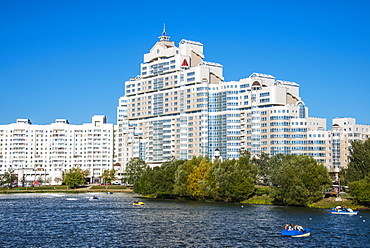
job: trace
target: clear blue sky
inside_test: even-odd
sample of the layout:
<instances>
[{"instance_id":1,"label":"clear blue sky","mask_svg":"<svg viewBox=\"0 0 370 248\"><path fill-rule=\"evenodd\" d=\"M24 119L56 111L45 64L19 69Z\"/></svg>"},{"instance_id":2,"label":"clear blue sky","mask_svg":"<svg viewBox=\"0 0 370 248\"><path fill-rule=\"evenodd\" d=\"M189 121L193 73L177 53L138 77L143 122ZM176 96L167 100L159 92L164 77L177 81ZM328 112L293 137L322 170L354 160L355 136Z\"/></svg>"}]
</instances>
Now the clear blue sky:
<instances>
[{"instance_id":1,"label":"clear blue sky","mask_svg":"<svg viewBox=\"0 0 370 248\"><path fill-rule=\"evenodd\" d=\"M205 60L223 64L225 81L238 80L256 72L270 74L281 80L293 81L301 85L301 97L309 108L309 116L327 118L330 127L332 117L355 117L360 124L370 124L370 1L345 0L255 1L192 1L169 1L77 0L0 0L0 124L14 123L17 118L28 118L35 124L47 124L64 117L74 124L88 123L95 114L106 114L109 123L116 123L116 108L118 99L123 93L123 82L139 74L139 64L161 34L165 22L167 33L176 44L183 38L204 43Z\"/></svg>"}]
</instances>

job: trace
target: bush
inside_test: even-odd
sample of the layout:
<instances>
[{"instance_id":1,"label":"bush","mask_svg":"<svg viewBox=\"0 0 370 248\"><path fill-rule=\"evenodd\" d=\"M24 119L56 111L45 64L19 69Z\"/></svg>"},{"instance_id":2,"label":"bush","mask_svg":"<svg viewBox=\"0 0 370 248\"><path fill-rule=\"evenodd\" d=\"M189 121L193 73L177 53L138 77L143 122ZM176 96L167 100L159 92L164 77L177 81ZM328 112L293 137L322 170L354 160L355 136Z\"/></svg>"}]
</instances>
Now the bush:
<instances>
[{"instance_id":1,"label":"bush","mask_svg":"<svg viewBox=\"0 0 370 248\"><path fill-rule=\"evenodd\" d=\"M254 194L258 196L267 195L269 195L270 191L270 188L268 187L256 187L255 193Z\"/></svg>"},{"instance_id":2,"label":"bush","mask_svg":"<svg viewBox=\"0 0 370 248\"><path fill-rule=\"evenodd\" d=\"M354 200L358 203L360 203L367 206L370 206L370 177L368 176L364 178L364 179L353 182L349 184L349 187L350 193Z\"/></svg>"}]
</instances>

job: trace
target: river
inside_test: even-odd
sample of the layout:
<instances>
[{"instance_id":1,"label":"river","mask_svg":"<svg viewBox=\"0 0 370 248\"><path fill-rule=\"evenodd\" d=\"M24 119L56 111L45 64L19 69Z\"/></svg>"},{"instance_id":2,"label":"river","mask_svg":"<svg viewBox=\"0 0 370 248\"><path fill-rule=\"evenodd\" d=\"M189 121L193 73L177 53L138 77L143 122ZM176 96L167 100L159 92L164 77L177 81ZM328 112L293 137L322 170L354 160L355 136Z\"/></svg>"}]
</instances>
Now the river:
<instances>
[{"instance_id":1,"label":"river","mask_svg":"<svg viewBox=\"0 0 370 248\"><path fill-rule=\"evenodd\" d=\"M137 199L135 194L125 193L106 194L100 193L98 201L89 201L90 194L16 194L0 195L0 247L182 247L370 247L370 211L361 211L357 216L332 215L328 209L318 209L225 203L140 199L145 205L133 207L132 202ZM311 237L301 238L280 237L281 230L285 223L299 224L304 227L312 229Z\"/></svg>"}]
</instances>

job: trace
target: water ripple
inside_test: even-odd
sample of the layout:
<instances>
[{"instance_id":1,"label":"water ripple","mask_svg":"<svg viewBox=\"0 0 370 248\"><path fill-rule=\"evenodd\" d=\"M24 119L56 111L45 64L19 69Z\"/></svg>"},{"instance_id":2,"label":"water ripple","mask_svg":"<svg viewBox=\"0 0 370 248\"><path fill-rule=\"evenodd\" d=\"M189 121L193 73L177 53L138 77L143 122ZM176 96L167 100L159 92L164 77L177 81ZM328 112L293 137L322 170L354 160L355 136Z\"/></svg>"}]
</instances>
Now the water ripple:
<instances>
[{"instance_id":1,"label":"water ripple","mask_svg":"<svg viewBox=\"0 0 370 248\"><path fill-rule=\"evenodd\" d=\"M370 228L365 221L370 219L370 212L361 210L361 216L333 216L328 210L271 206L220 203L155 200L144 199L146 205L133 207L132 203L135 199L133 194L127 194L99 195L99 201L87 201L88 194L71 195L65 194L18 194L16 195L0 195L0 247L40 247L44 248L55 247L195 247L370 247L368 240ZM280 229L286 223L298 223L313 230L311 237L298 239L280 236Z\"/></svg>"}]
</instances>

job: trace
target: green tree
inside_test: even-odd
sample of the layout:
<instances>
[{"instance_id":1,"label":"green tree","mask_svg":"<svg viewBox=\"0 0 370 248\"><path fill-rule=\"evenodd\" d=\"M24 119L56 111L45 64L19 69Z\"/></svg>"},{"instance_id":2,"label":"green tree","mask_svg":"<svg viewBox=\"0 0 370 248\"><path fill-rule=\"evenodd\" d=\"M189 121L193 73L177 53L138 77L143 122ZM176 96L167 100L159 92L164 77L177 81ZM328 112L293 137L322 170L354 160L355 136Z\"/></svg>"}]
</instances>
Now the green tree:
<instances>
[{"instance_id":1,"label":"green tree","mask_svg":"<svg viewBox=\"0 0 370 248\"><path fill-rule=\"evenodd\" d=\"M250 155L240 157L238 160L232 160L231 167L229 168L228 179L229 182L226 196L233 201L239 201L244 200L250 197L253 193L255 189L255 184L257 171L256 166L250 163Z\"/></svg>"},{"instance_id":2,"label":"green tree","mask_svg":"<svg viewBox=\"0 0 370 248\"><path fill-rule=\"evenodd\" d=\"M175 182L176 172L179 166L185 163L185 160L177 160L173 159L173 160L165 162L160 168L163 176L157 191L157 194L173 196L174 192L174 188Z\"/></svg>"},{"instance_id":3,"label":"green tree","mask_svg":"<svg viewBox=\"0 0 370 248\"><path fill-rule=\"evenodd\" d=\"M183 164L186 161L182 160L178 160L172 159L171 160L164 162L161 166L152 168L148 168L142 175L136 184L135 189L134 189L136 193L145 194L155 194L157 198L170 198L174 197L174 194L175 174L179 165Z\"/></svg>"},{"instance_id":4,"label":"green tree","mask_svg":"<svg viewBox=\"0 0 370 248\"><path fill-rule=\"evenodd\" d=\"M278 154L274 156L269 158L269 169L270 177L274 174L277 169L283 165L283 161L285 160L286 156L287 155L282 154Z\"/></svg>"},{"instance_id":5,"label":"green tree","mask_svg":"<svg viewBox=\"0 0 370 248\"><path fill-rule=\"evenodd\" d=\"M128 163L126 167L126 169L127 183L133 185L139 180L142 175L147 169L149 166L143 160L139 159L132 158Z\"/></svg>"},{"instance_id":6,"label":"green tree","mask_svg":"<svg viewBox=\"0 0 370 248\"><path fill-rule=\"evenodd\" d=\"M349 184L349 190L351 195L355 201L361 204L368 206L370 206L370 174L361 180L355 181Z\"/></svg>"},{"instance_id":7,"label":"green tree","mask_svg":"<svg viewBox=\"0 0 370 248\"><path fill-rule=\"evenodd\" d=\"M17 177L14 173L14 170L10 169L7 172L6 170L2 176L0 176L0 185L4 185L8 188L16 181Z\"/></svg>"},{"instance_id":8,"label":"green tree","mask_svg":"<svg viewBox=\"0 0 370 248\"><path fill-rule=\"evenodd\" d=\"M231 181L230 188L231 192L230 196L233 201L240 201L248 198L254 193L255 189L255 184L257 173L257 168L254 164L250 163L250 155L243 156L236 160L233 167L233 171L230 177Z\"/></svg>"},{"instance_id":9,"label":"green tree","mask_svg":"<svg viewBox=\"0 0 370 248\"><path fill-rule=\"evenodd\" d=\"M360 141L356 140L351 143L348 168L345 172L345 178L347 182L352 182L360 180L365 178L370 172L370 139L365 140L367 141Z\"/></svg>"},{"instance_id":10,"label":"green tree","mask_svg":"<svg viewBox=\"0 0 370 248\"><path fill-rule=\"evenodd\" d=\"M65 171L63 177L63 182L67 185L67 189L68 191L68 187L72 187L76 188L78 186L86 183L86 178L89 174L89 170L83 170L80 168L72 168L69 170Z\"/></svg>"},{"instance_id":11,"label":"green tree","mask_svg":"<svg viewBox=\"0 0 370 248\"><path fill-rule=\"evenodd\" d=\"M188 178L194 167L199 165L200 163L203 159L202 155L197 157L194 156L191 160L187 160L186 162L179 165L175 175L174 194L175 194L181 197L190 197L191 193L190 195L188 184Z\"/></svg>"},{"instance_id":12,"label":"green tree","mask_svg":"<svg viewBox=\"0 0 370 248\"><path fill-rule=\"evenodd\" d=\"M271 196L274 197L276 203L280 204L289 205L304 206L322 199L324 190L330 183L327 169L323 165L316 162L316 160L309 156L303 155L279 155L279 158L275 161L281 162L273 171L271 178L273 185L271 192Z\"/></svg>"},{"instance_id":13,"label":"green tree","mask_svg":"<svg viewBox=\"0 0 370 248\"><path fill-rule=\"evenodd\" d=\"M155 194L156 192L156 182L157 178L153 175L157 173L155 171L159 169L159 167L155 167L153 168L147 167L142 173L135 183L134 187L134 191L135 193L144 194Z\"/></svg>"},{"instance_id":14,"label":"green tree","mask_svg":"<svg viewBox=\"0 0 370 248\"><path fill-rule=\"evenodd\" d=\"M115 176L116 170L112 169L110 170L104 170L101 177L103 180L106 186L106 189L108 189L108 184L112 183L112 182L115 178Z\"/></svg>"},{"instance_id":15,"label":"green tree","mask_svg":"<svg viewBox=\"0 0 370 248\"><path fill-rule=\"evenodd\" d=\"M210 184L211 185L208 190L208 193L213 199L221 201L222 199L223 201L227 200L228 195L227 191L229 186L229 174L231 173L231 169L233 162L233 160L226 160L223 162L219 161L221 160L216 160L213 164L211 171L211 175Z\"/></svg>"},{"instance_id":16,"label":"green tree","mask_svg":"<svg viewBox=\"0 0 370 248\"><path fill-rule=\"evenodd\" d=\"M216 200L231 201L240 201L249 198L253 193L255 189L254 182L255 184L257 170L254 165L250 163L250 154L246 154L238 159L226 160L224 162L216 161L213 165L211 170L210 185L209 192L210 196Z\"/></svg>"},{"instance_id":17,"label":"green tree","mask_svg":"<svg viewBox=\"0 0 370 248\"><path fill-rule=\"evenodd\" d=\"M260 181L261 179L262 184L267 184L271 175L271 174L272 169L270 161L270 157L269 155L265 153L264 153L259 154L261 155L255 156L251 159L251 163L256 166L257 170L257 174Z\"/></svg>"}]
</instances>

